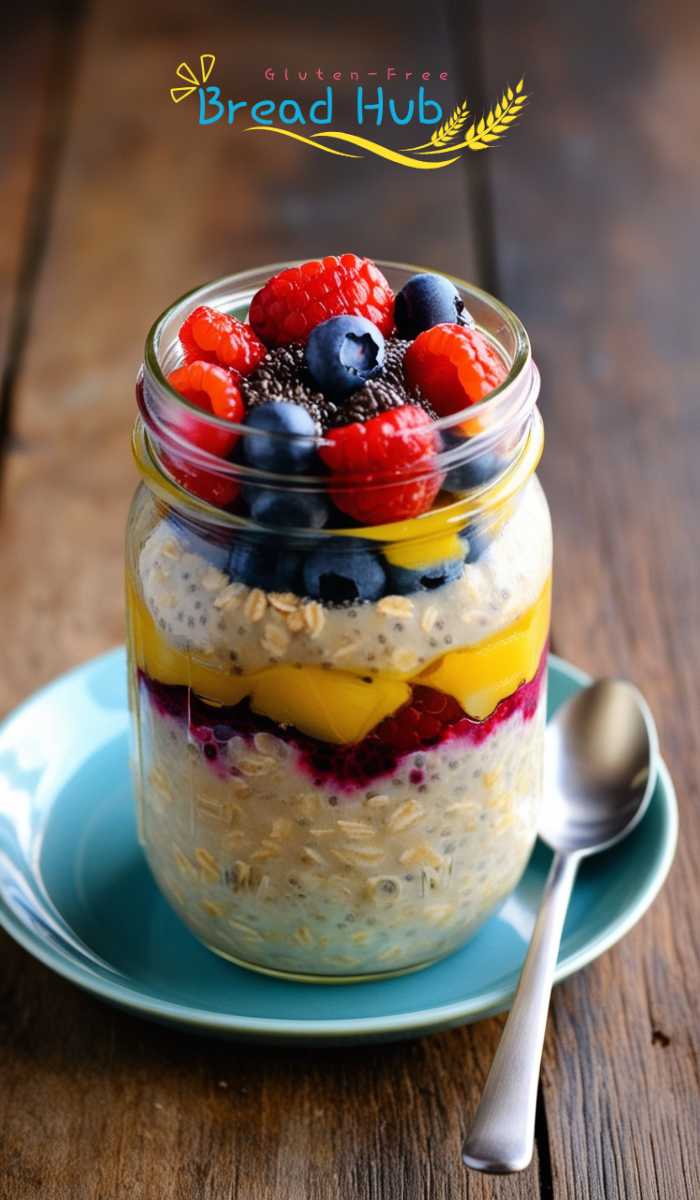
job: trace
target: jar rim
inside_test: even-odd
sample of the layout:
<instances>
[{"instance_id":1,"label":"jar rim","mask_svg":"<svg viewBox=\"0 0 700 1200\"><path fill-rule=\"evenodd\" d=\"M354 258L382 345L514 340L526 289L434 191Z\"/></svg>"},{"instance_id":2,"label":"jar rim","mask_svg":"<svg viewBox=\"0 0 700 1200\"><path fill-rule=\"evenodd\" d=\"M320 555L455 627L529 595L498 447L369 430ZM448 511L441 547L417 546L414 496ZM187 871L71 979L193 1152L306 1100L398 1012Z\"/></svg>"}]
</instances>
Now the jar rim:
<instances>
[{"instance_id":1,"label":"jar rim","mask_svg":"<svg viewBox=\"0 0 700 1200\"><path fill-rule=\"evenodd\" d=\"M253 279L268 278L285 269L304 265L304 260L289 260L265 265L219 277L187 291L170 304L154 321L147 334L144 350L144 363L155 382L176 402L200 418L204 415L213 426L245 434L248 428L213 415L205 414L181 395L168 381L159 360L160 339L165 322L177 311L202 294L227 285L240 286ZM438 272L462 290L488 305L502 318L515 339L515 350L506 378L486 397L454 414L439 418L433 427L438 431L449 429L489 409L492 413L498 401L507 394L531 361L531 345L526 329L516 314L493 294L455 275L445 272ZM373 260L380 269L400 270L413 274L431 272L428 267L388 260ZM326 439L316 438L317 444L324 444ZM281 435L286 438L300 435Z\"/></svg>"},{"instance_id":2,"label":"jar rim","mask_svg":"<svg viewBox=\"0 0 700 1200\"><path fill-rule=\"evenodd\" d=\"M535 410L518 452L500 477L413 518L367 526L313 529L291 528L285 531L297 541L317 542L325 538L348 537L390 542L415 541L433 538L439 533L461 528L466 522L504 505L521 489L537 469L544 446L544 430L541 415ZM270 530L246 516L213 506L185 489L163 471L158 460L154 457L144 421L139 415L132 434L132 452L138 469L147 485L159 499L167 505L177 504L207 523L230 529L247 529L264 533Z\"/></svg>"},{"instance_id":3,"label":"jar rim","mask_svg":"<svg viewBox=\"0 0 700 1200\"><path fill-rule=\"evenodd\" d=\"M214 455L185 441L173 421L163 420L163 405L170 413L195 414L198 422L246 438L250 433L249 427L206 412L190 402L168 383L165 359L177 344L177 335L170 329L168 346L162 345L167 325L175 323L177 327L194 306L209 302L225 311L243 307L266 280L283 269L303 265L303 259L270 264L223 276L184 292L157 317L148 331L137 393L144 428L141 435L135 432L134 449L137 464L153 486L158 472L168 481L167 492L174 492L181 504L203 510L220 521L238 523L241 518L198 499L172 480L160 461L157 442L161 439L197 467L223 478L234 477L241 482L311 491L325 487L328 477L321 475L287 475L267 472ZM477 458L497 445L500 439L515 430L520 432L512 466L532 457L533 429L531 420L539 390L539 375L531 355L530 339L520 319L511 309L486 290L447 272L440 272L459 289L467 305L478 306L494 316L511 340L512 348L506 349L490 332L477 322L478 327L510 364L505 379L484 399L431 423L438 435L476 421L476 431L437 452L430 469L444 470ZM379 269L410 276L430 269L417 265L377 259ZM267 435L280 441L312 442L317 448L330 443L323 435L308 436L271 433ZM475 492L475 500L499 482L498 478ZM521 474L508 468L504 475ZM146 470L145 455L151 464ZM416 478L421 474L417 463ZM382 486L378 479L372 486Z\"/></svg>"}]
</instances>

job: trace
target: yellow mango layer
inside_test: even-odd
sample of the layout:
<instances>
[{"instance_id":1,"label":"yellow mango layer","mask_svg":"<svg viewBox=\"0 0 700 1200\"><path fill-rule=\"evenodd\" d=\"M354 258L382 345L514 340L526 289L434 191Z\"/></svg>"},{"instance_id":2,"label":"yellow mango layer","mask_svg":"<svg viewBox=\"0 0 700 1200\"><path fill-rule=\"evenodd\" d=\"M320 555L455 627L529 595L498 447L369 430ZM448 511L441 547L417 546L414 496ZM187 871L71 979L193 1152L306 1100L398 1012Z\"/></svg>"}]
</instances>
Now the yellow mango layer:
<instances>
[{"instance_id":1,"label":"yellow mango layer","mask_svg":"<svg viewBox=\"0 0 700 1200\"><path fill-rule=\"evenodd\" d=\"M406 683L392 679L374 678L369 681L349 672L306 666L278 665L244 676L229 675L216 668L207 667L185 652L172 648L161 635L145 605L130 587L131 626L135 658L139 667L152 678L166 684L189 687L204 699L217 704L234 706L249 694L251 709L281 724L291 724L301 731L321 740L340 744L360 741L377 724L409 699L411 690Z\"/></svg>"},{"instance_id":2,"label":"yellow mango layer","mask_svg":"<svg viewBox=\"0 0 700 1200\"><path fill-rule=\"evenodd\" d=\"M218 668L210 668L186 653L175 649L162 637L146 606L136 593L132 585L127 583L128 606L133 652L138 666L152 678L164 684L189 687L203 698L224 705L236 705L247 695L250 689L249 682L245 677L225 674Z\"/></svg>"},{"instance_id":3,"label":"yellow mango layer","mask_svg":"<svg viewBox=\"0 0 700 1200\"><path fill-rule=\"evenodd\" d=\"M409 686L403 682L381 678L363 679L348 672L324 669L312 666L277 666L251 677L251 708L281 724L291 724L301 731L325 741L343 744L360 741L382 720L406 702L411 694Z\"/></svg>"},{"instance_id":4,"label":"yellow mango layer","mask_svg":"<svg viewBox=\"0 0 700 1200\"><path fill-rule=\"evenodd\" d=\"M522 684L535 676L548 634L551 602L551 580L548 580L537 601L517 622L475 646L449 652L425 670L415 681L453 696L469 716L479 720L486 718L504 698L510 695Z\"/></svg>"},{"instance_id":5,"label":"yellow mango layer","mask_svg":"<svg viewBox=\"0 0 700 1200\"><path fill-rule=\"evenodd\" d=\"M252 710L281 724L289 724L320 740L341 744L359 742L380 722L403 705L411 696L407 681L383 676L367 679L347 671L281 664L246 675L225 674L219 668L209 667L183 651L172 648L159 632L144 603L130 585L129 603L132 641L137 665L152 678L165 684L189 687L209 703L234 706L249 695ZM535 604L515 623L475 646L449 652L414 677L413 681L453 695L470 716L481 720L518 686L535 675L548 633L551 589L549 580Z\"/></svg>"}]
</instances>

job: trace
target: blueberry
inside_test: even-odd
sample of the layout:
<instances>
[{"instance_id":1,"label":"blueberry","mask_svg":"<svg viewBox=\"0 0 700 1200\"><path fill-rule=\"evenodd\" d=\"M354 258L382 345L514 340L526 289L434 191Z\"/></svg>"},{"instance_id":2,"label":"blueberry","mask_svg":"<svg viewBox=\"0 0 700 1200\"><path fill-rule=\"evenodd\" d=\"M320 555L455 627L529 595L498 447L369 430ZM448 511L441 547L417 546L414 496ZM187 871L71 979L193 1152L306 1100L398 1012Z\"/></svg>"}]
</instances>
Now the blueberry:
<instances>
[{"instance_id":1,"label":"blueberry","mask_svg":"<svg viewBox=\"0 0 700 1200\"><path fill-rule=\"evenodd\" d=\"M451 281L441 275L421 273L408 280L395 299L395 320L399 337L412 340L420 333L438 324L447 323L474 325L473 319L466 309L459 293Z\"/></svg>"},{"instance_id":2,"label":"blueberry","mask_svg":"<svg viewBox=\"0 0 700 1200\"><path fill-rule=\"evenodd\" d=\"M317 433L315 422L306 410L299 405L287 402L266 402L250 408L243 422L247 429L257 431L243 436L243 456L247 464L258 469L279 473L293 473L304 472L313 468L316 462L316 447L311 441L301 441L297 438L315 438Z\"/></svg>"},{"instance_id":3,"label":"blueberry","mask_svg":"<svg viewBox=\"0 0 700 1200\"><path fill-rule=\"evenodd\" d=\"M230 549L230 537L224 529L220 535L212 529L197 525L191 521L182 519L172 512L163 520L172 531L188 552L199 555L216 568L225 571Z\"/></svg>"},{"instance_id":4,"label":"blueberry","mask_svg":"<svg viewBox=\"0 0 700 1200\"><path fill-rule=\"evenodd\" d=\"M484 486L504 470L507 464L499 453L493 450L483 451L472 458L448 469L443 484L443 490L450 492L464 492L476 487ZM445 449L462 444L467 440L447 430L443 435L443 444Z\"/></svg>"},{"instance_id":5,"label":"blueberry","mask_svg":"<svg viewBox=\"0 0 700 1200\"><path fill-rule=\"evenodd\" d=\"M382 334L372 322L360 316L340 315L321 323L310 332L305 349L305 362L314 384L324 393L335 396L346 395L358 389L381 370L385 355L385 342Z\"/></svg>"},{"instance_id":6,"label":"blueberry","mask_svg":"<svg viewBox=\"0 0 700 1200\"><path fill-rule=\"evenodd\" d=\"M466 544L467 549L466 556L466 563L471 564L477 561L484 553L488 547L489 543L489 539L483 529L474 524L469 524L458 535Z\"/></svg>"},{"instance_id":7,"label":"blueberry","mask_svg":"<svg viewBox=\"0 0 700 1200\"><path fill-rule=\"evenodd\" d=\"M302 595L302 562L300 553L285 547L275 540L256 542L240 539L233 544L228 562L228 572L232 580L242 582L251 588L256 587L267 591L292 592Z\"/></svg>"},{"instance_id":8,"label":"blueberry","mask_svg":"<svg viewBox=\"0 0 700 1200\"><path fill-rule=\"evenodd\" d=\"M361 539L338 537L321 544L309 555L304 566L304 581L307 593L312 597L333 604L365 600L375 600L384 592L386 581L385 572L374 550Z\"/></svg>"},{"instance_id":9,"label":"blueberry","mask_svg":"<svg viewBox=\"0 0 700 1200\"><path fill-rule=\"evenodd\" d=\"M464 556L441 561L419 569L413 569L396 566L389 566L389 584L392 591L401 595L407 595L415 592L436 589L459 578L462 572L464 564Z\"/></svg>"},{"instance_id":10,"label":"blueberry","mask_svg":"<svg viewBox=\"0 0 700 1200\"><path fill-rule=\"evenodd\" d=\"M243 497L252 518L256 523L279 527L313 528L320 529L328 523L331 510L330 500L322 493L311 493L294 490L276 490L246 483L243 489Z\"/></svg>"}]
</instances>

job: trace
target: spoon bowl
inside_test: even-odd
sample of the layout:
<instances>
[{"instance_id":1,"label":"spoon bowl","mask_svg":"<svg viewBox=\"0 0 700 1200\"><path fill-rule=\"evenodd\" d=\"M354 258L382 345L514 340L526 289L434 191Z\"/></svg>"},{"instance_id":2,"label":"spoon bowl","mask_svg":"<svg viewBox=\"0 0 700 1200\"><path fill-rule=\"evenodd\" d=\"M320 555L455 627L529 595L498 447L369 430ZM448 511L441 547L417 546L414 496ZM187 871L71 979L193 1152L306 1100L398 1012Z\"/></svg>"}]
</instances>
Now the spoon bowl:
<instances>
[{"instance_id":1,"label":"spoon bowl","mask_svg":"<svg viewBox=\"0 0 700 1200\"><path fill-rule=\"evenodd\" d=\"M653 717L641 693L631 683L616 679L602 679L582 690L561 707L547 728L543 804L538 836L552 849L586 856L607 849L629 833L644 815L654 788L658 747Z\"/></svg>"}]
</instances>

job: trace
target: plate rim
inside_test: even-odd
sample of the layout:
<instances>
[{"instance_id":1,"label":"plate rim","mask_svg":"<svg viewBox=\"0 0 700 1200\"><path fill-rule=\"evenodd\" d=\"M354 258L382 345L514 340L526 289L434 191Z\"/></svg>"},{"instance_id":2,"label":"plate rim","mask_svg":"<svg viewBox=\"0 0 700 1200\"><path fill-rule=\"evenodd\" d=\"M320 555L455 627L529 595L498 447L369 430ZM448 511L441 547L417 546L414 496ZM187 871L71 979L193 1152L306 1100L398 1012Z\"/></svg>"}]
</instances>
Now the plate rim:
<instances>
[{"instance_id":1,"label":"plate rim","mask_svg":"<svg viewBox=\"0 0 700 1200\"><path fill-rule=\"evenodd\" d=\"M474 998L391 1016L375 1016L307 1019L226 1014L164 999L153 999L134 988L96 976L70 957L58 954L45 940L18 921L0 889L0 926L27 952L66 980L128 1011L185 1028L217 1034L267 1037L291 1041L348 1040L386 1035L435 1031L485 1018L510 1008L515 989L497 987ZM593 961L624 937L650 907L668 876L677 846L679 821L676 791L669 769L659 753L658 778L664 795L668 830L659 863L634 903L623 910L607 928L556 966L554 982L559 983ZM87 669L104 665L111 659L124 659L123 644L69 669L33 693L0 721L0 734L30 706ZM550 651L547 665L581 686L591 681L589 674Z\"/></svg>"}]
</instances>

